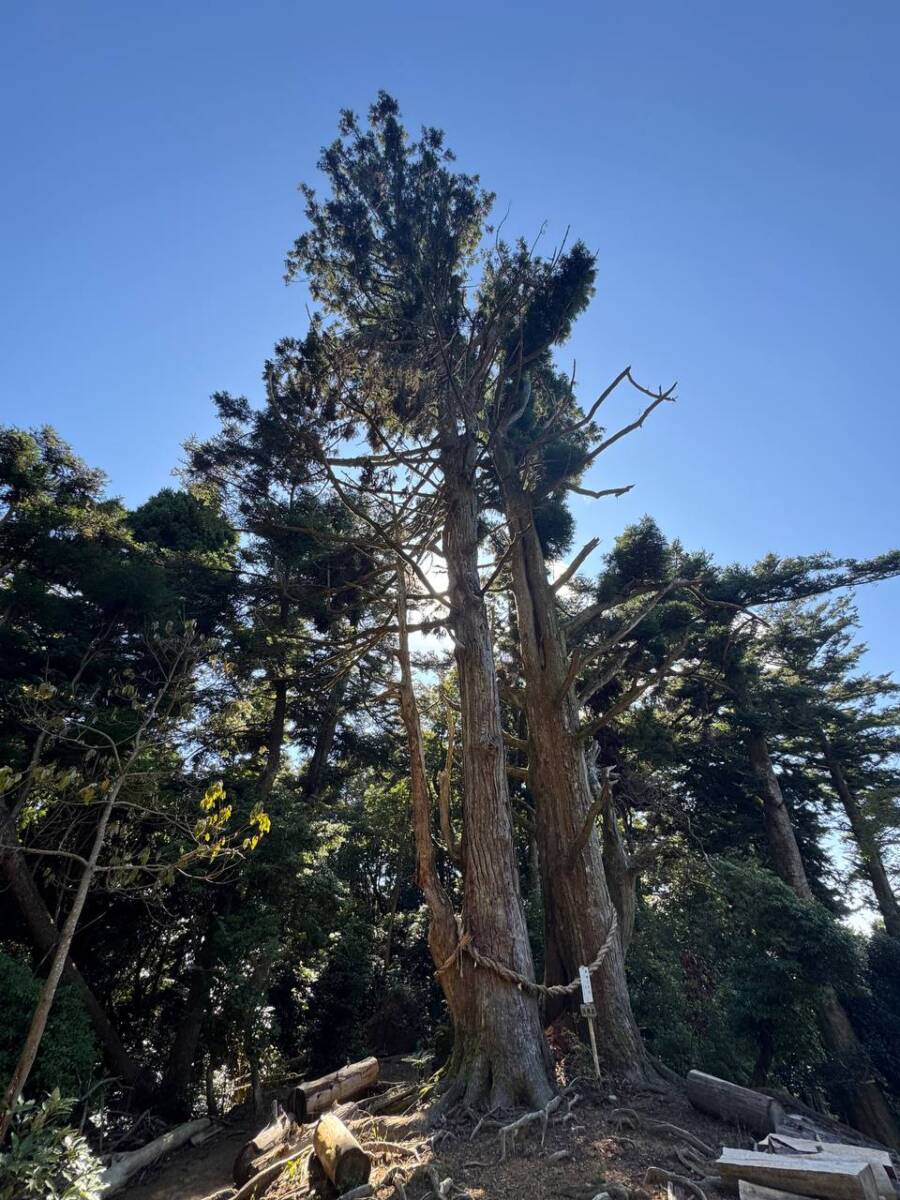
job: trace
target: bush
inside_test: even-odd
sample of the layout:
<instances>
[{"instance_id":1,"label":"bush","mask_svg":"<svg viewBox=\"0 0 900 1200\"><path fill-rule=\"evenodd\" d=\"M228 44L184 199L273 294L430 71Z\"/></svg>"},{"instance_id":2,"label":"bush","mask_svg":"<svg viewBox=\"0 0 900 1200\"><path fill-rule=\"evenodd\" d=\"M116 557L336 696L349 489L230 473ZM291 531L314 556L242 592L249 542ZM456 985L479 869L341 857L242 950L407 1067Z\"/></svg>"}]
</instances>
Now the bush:
<instances>
[{"instance_id":1,"label":"bush","mask_svg":"<svg viewBox=\"0 0 900 1200\"><path fill-rule=\"evenodd\" d=\"M55 1087L67 1095L81 1092L99 1058L89 1019L75 990L63 984L58 990L30 1079L30 1087L34 1093L51 1092ZM12 1075L43 983L22 960L0 951L0 1074L6 1080Z\"/></svg>"},{"instance_id":2,"label":"bush","mask_svg":"<svg viewBox=\"0 0 900 1200\"><path fill-rule=\"evenodd\" d=\"M41 1200L100 1200L102 1164L92 1152L85 1138L67 1123L74 1101L62 1099L55 1089L42 1104L27 1101L14 1111L9 1148L0 1154L0 1200L26 1200L31 1197Z\"/></svg>"}]
</instances>

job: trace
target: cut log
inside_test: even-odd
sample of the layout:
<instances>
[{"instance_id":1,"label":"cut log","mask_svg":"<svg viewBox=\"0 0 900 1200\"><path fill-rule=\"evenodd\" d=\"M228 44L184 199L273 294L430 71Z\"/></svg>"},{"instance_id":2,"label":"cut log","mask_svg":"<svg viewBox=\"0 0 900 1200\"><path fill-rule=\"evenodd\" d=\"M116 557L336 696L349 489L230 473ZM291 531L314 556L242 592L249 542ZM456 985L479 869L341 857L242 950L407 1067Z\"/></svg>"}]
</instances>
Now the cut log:
<instances>
[{"instance_id":1,"label":"cut log","mask_svg":"<svg viewBox=\"0 0 900 1200\"><path fill-rule=\"evenodd\" d=\"M718 1171L725 1180L741 1180L784 1191L794 1195L819 1197L823 1200L879 1200L878 1189L870 1163L829 1157L825 1155L808 1156L771 1154L730 1148L724 1148L716 1164Z\"/></svg>"},{"instance_id":2,"label":"cut log","mask_svg":"<svg viewBox=\"0 0 900 1200\"><path fill-rule=\"evenodd\" d=\"M249 1180L254 1172L253 1162L262 1155L287 1145L294 1139L299 1131L297 1121L292 1114L282 1112L242 1147L235 1159L232 1172L235 1183L240 1187Z\"/></svg>"},{"instance_id":3,"label":"cut log","mask_svg":"<svg viewBox=\"0 0 900 1200\"><path fill-rule=\"evenodd\" d=\"M263 1171L286 1156L294 1157L312 1146L313 1127L295 1124L293 1136L284 1144L276 1145L253 1159L250 1168L250 1177ZM336 1107L333 1114L345 1122L360 1114L354 1101Z\"/></svg>"},{"instance_id":4,"label":"cut log","mask_svg":"<svg viewBox=\"0 0 900 1200\"><path fill-rule=\"evenodd\" d=\"M825 1154L832 1158L838 1158L853 1161L868 1162L872 1167L879 1193L883 1200L896 1200L896 1193L890 1177L897 1173L889 1151L853 1144L812 1140L777 1132L770 1134L759 1143L759 1148L779 1153L793 1153L807 1155Z\"/></svg>"},{"instance_id":5,"label":"cut log","mask_svg":"<svg viewBox=\"0 0 900 1200\"><path fill-rule=\"evenodd\" d=\"M368 1184L371 1168L370 1157L346 1126L334 1113L321 1116L315 1127L313 1134L313 1146L314 1152L326 1175L340 1193Z\"/></svg>"},{"instance_id":6,"label":"cut log","mask_svg":"<svg viewBox=\"0 0 900 1200\"><path fill-rule=\"evenodd\" d=\"M299 1122L307 1122L328 1110L333 1104L353 1098L374 1085L379 1079L379 1060L374 1057L369 1057L318 1079L298 1085L293 1091L290 1107Z\"/></svg>"},{"instance_id":7,"label":"cut log","mask_svg":"<svg viewBox=\"0 0 900 1200\"><path fill-rule=\"evenodd\" d=\"M759 1137L775 1131L785 1116L784 1110L779 1101L760 1093L692 1069L687 1075L687 1092L689 1100L697 1109L722 1120L741 1127Z\"/></svg>"},{"instance_id":8,"label":"cut log","mask_svg":"<svg viewBox=\"0 0 900 1200\"><path fill-rule=\"evenodd\" d=\"M208 1118L200 1118L177 1126L137 1150L114 1154L109 1165L101 1177L101 1194L104 1198L120 1190L133 1175L156 1161L165 1154L187 1143L197 1134L209 1129L213 1122Z\"/></svg>"},{"instance_id":9,"label":"cut log","mask_svg":"<svg viewBox=\"0 0 900 1200\"><path fill-rule=\"evenodd\" d=\"M797 1196L792 1193L752 1183L745 1180L739 1180L739 1194L740 1200L797 1200ZM812 1200L808 1197L804 1197L800 1200Z\"/></svg>"}]
</instances>

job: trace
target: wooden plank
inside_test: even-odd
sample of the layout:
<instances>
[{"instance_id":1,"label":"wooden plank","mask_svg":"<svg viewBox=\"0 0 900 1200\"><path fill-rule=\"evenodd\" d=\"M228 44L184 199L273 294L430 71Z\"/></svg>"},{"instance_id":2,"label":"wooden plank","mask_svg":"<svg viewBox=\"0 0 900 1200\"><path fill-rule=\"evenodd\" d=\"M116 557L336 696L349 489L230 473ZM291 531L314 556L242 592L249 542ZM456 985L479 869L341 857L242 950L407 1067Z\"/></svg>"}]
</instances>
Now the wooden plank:
<instances>
[{"instance_id":1,"label":"wooden plank","mask_svg":"<svg viewBox=\"0 0 900 1200\"><path fill-rule=\"evenodd\" d=\"M780 1133L772 1133L758 1143L759 1147L772 1150L777 1153L780 1147L795 1153L808 1155L821 1154L848 1160L868 1162L872 1167L879 1193L883 1200L896 1200L896 1193L890 1177L897 1173L889 1152L861 1145L813 1140Z\"/></svg>"},{"instance_id":2,"label":"wooden plank","mask_svg":"<svg viewBox=\"0 0 900 1200\"><path fill-rule=\"evenodd\" d=\"M741 1180L784 1191L794 1195L819 1197L823 1200L881 1200L872 1167L869 1163L825 1156L781 1155L729 1148L724 1148L716 1164L719 1172L725 1179Z\"/></svg>"},{"instance_id":3,"label":"wooden plank","mask_svg":"<svg viewBox=\"0 0 900 1200\"><path fill-rule=\"evenodd\" d=\"M795 1194L757 1184L741 1179L739 1183L739 1194L740 1200L798 1200ZM801 1200L814 1200L809 1197L802 1197Z\"/></svg>"}]
</instances>

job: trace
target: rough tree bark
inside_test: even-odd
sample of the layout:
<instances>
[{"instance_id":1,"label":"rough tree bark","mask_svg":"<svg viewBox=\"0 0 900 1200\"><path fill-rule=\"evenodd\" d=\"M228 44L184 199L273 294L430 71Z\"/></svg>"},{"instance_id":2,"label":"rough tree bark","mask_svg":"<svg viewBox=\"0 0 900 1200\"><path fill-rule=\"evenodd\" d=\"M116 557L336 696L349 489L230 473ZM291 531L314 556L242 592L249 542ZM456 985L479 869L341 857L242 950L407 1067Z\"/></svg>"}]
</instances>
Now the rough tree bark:
<instances>
[{"instance_id":1,"label":"rough tree bark","mask_svg":"<svg viewBox=\"0 0 900 1200\"><path fill-rule=\"evenodd\" d=\"M845 1064L847 1077L835 1099L851 1124L865 1134L893 1147L900 1147L900 1130L879 1085L872 1076L871 1067L844 1008L833 988L826 987L819 1003L819 1020L824 1042L830 1053ZM747 736L747 746L751 768L757 780L763 802L765 827L775 869L783 881L803 900L813 900L813 895L796 838L790 814L785 803L779 780L774 770L765 735L752 729Z\"/></svg>"},{"instance_id":2,"label":"rough tree bark","mask_svg":"<svg viewBox=\"0 0 900 1200\"><path fill-rule=\"evenodd\" d=\"M838 757L824 730L820 735L820 741L833 786L843 806L856 842L865 872L871 884L887 932L893 937L900 938L900 905L895 894L876 840L868 826L857 797L850 788Z\"/></svg>"},{"instance_id":3,"label":"rough tree bark","mask_svg":"<svg viewBox=\"0 0 900 1200\"><path fill-rule=\"evenodd\" d=\"M459 619L455 622L463 713L462 730L464 784L462 856L464 884L463 922L480 949L533 979L530 950L521 906L513 847L497 688L484 609L474 556L469 577L457 587ZM443 1103L445 1107L461 1099L470 1106L510 1106L520 1101L542 1106L553 1093L536 1000L485 969L477 969L463 953L439 977L453 1022L454 1044L448 1066ZM458 945L459 934L453 906L439 879L434 856L432 808L406 633L406 591L402 566L398 572L399 700L409 748L413 827L417 861L417 879L430 913L429 945L436 967L444 966ZM463 508L465 542L448 535L457 568L461 554L476 551L473 505L469 502Z\"/></svg>"},{"instance_id":4,"label":"rough tree bark","mask_svg":"<svg viewBox=\"0 0 900 1200\"><path fill-rule=\"evenodd\" d=\"M580 965L591 962L606 937L615 911L604 867L593 794L574 690L568 680L569 656L534 519L532 498L523 489L513 458L498 439L494 452L510 529L512 579L524 684L524 703L528 727L529 784L534 798L545 913L545 979L548 984L565 983L576 976ZM643 1077L647 1072L647 1058L632 1013L625 974L623 943L618 937L592 980L600 1027L599 1043L606 1066ZM563 1007L559 1003L548 1006L547 1016L552 1019Z\"/></svg>"},{"instance_id":5,"label":"rough tree bark","mask_svg":"<svg viewBox=\"0 0 900 1200\"><path fill-rule=\"evenodd\" d=\"M528 979L533 979L533 964L522 903L513 834L498 685L490 628L478 571L478 499L475 486L478 446L471 432L460 432L452 400L447 396L441 424L441 451L445 512L442 542L447 567L450 627L454 640L460 693L463 826L460 850L463 875L463 925L481 951ZM509 984L490 970L473 970L467 959L463 964L466 1004L459 1021L449 1071L448 1103L461 1096L467 1103L509 1107L521 1101L539 1107L551 1097L549 1054L543 1036L536 997Z\"/></svg>"}]
</instances>

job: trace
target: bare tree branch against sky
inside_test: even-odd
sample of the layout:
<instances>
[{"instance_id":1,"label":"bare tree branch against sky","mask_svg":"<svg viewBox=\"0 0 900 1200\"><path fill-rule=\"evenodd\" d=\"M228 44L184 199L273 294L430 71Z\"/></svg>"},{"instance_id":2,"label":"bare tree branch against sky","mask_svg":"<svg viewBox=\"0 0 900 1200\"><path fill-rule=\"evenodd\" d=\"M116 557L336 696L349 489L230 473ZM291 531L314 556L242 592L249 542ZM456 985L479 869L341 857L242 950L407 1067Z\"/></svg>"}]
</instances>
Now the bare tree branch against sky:
<instances>
[{"instance_id":1,"label":"bare tree branch against sky","mask_svg":"<svg viewBox=\"0 0 900 1200\"><path fill-rule=\"evenodd\" d=\"M132 5L50 3L5 6L0 67L7 183L0 198L6 309L1 327L4 421L51 422L134 503L164 483L184 437L213 429L209 392L222 386L262 399L258 366L276 336L305 327L305 290L281 284L282 262L302 213L295 188L348 97L362 111L380 86L398 96L410 123L436 122L498 197L499 214L512 200L515 229L544 233L547 250L572 226L599 252L598 298L568 349L586 390L603 383L628 362L652 386L678 378L680 399L590 473L588 487L637 486L619 501L575 500L581 536L610 539L625 523L651 511L667 530L726 559L820 549L866 556L896 542L898 409L894 395L900 240L896 218L900 164L894 151L900 96L895 63L900 11L892 0L852 8L832 0L747 5L586 3L455 6L453 11L412 3L315 5L284 2ZM892 582L860 596L864 630L879 669L897 665L900 641L893 615L900 585Z\"/></svg>"}]
</instances>

